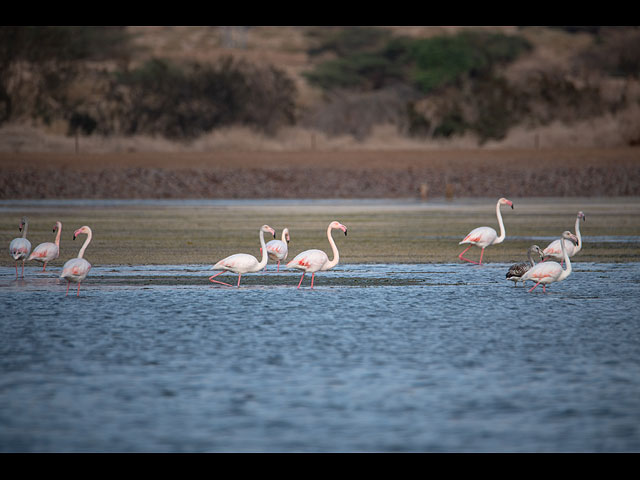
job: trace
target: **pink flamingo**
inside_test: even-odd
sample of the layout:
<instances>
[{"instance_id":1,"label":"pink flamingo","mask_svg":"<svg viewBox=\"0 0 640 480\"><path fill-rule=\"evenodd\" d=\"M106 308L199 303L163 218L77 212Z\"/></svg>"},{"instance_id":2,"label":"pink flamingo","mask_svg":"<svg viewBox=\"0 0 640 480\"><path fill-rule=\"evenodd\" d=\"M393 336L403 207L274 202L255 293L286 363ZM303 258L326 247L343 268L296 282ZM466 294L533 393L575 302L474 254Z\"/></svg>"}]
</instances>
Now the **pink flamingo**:
<instances>
[{"instance_id":1,"label":"pink flamingo","mask_svg":"<svg viewBox=\"0 0 640 480\"><path fill-rule=\"evenodd\" d=\"M275 230L267 225L263 225L260 229L259 236L262 254L262 258L260 262L252 255L240 253L229 256L221 260L211 267L211 270L223 270L217 274L213 275L208 279L212 282L230 286L230 284L213 279L226 271L230 271L238 274L238 278L237 287L239 287L242 274L258 272L266 266L268 260L268 256L264 238L264 233L271 233L275 237Z\"/></svg>"},{"instance_id":2,"label":"pink flamingo","mask_svg":"<svg viewBox=\"0 0 640 480\"><path fill-rule=\"evenodd\" d=\"M280 240L275 239L270 241L266 244L267 253L269 258L273 260L277 260L277 272L279 272L279 268L281 261L286 259L288 255L288 243L290 242L290 238L289 229L285 228L282 232L282 239Z\"/></svg>"},{"instance_id":3,"label":"pink flamingo","mask_svg":"<svg viewBox=\"0 0 640 480\"><path fill-rule=\"evenodd\" d=\"M494 245L501 243L504 241L506 235L503 221L500 209L500 205L509 205L513 210L513 203L509 200L505 198L500 198L496 205L496 213L500 229L500 237L493 228L485 226L476 228L469 233L459 244L470 244L459 256L460 259L475 264L482 265L482 259L484 250L487 246ZM462 256L474 245L482 248L479 262L472 261Z\"/></svg>"},{"instance_id":4,"label":"pink flamingo","mask_svg":"<svg viewBox=\"0 0 640 480\"><path fill-rule=\"evenodd\" d=\"M325 271L330 269L337 265L339 261L339 253L331 234L331 229L341 229L347 236L347 227L336 221L332 221L327 228L327 236L334 256L333 260L329 261L327 254L321 250L313 249L304 251L299 254L286 265L286 268L302 270L303 274L297 288L300 288L303 278L307 272L312 272L311 288L313 288L315 272L320 271Z\"/></svg>"},{"instance_id":5,"label":"pink flamingo","mask_svg":"<svg viewBox=\"0 0 640 480\"><path fill-rule=\"evenodd\" d=\"M561 266L564 260L561 247L561 243L563 241L568 257L572 257L580 251L582 247L582 239L579 226L580 224L580 220L586 221L585 215L582 211L578 212L575 224L575 235L577 238L578 243L574 245L571 241L559 239L557 239L550 243L543 251L545 261L551 258L561 261Z\"/></svg>"},{"instance_id":6,"label":"pink flamingo","mask_svg":"<svg viewBox=\"0 0 640 480\"><path fill-rule=\"evenodd\" d=\"M33 251L27 260L34 260L43 263L43 268L42 272L45 272L47 263L58 258L59 254L59 247L62 225L60 221L57 221L53 228L53 232L57 232L55 239L55 243L45 242L38 245Z\"/></svg>"},{"instance_id":7,"label":"pink flamingo","mask_svg":"<svg viewBox=\"0 0 640 480\"><path fill-rule=\"evenodd\" d=\"M567 278L571 273L572 269L570 260L568 256L566 247L564 242L560 242L564 260L567 269L563 269L561 265L554 261L543 262L539 263L526 272L520 279L524 283L529 280L537 282L529 291L533 291L539 284L543 284L543 292L546 292L546 285L552 283L561 281ZM562 238L570 241L574 243L578 241L577 237L569 231L562 232Z\"/></svg>"},{"instance_id":8,"label":"pink flamingo","mask_svg":"<svg viewBox=\"0 0 640 480\"><path fill-rule=\"evenodd\" d=\"M17 266L19 260L22 260L22 278L24 278L24 263L31 250L31 243L26 237L28 229L28 218L23 216L19 225L19 231L22 231L22 237L19 237L12 240L9 247L11 255L15 261L16 275L16 280L18 277L18 270Z\"/></svg>"},{"instance_id":9,"label":"pink flamingo","mask_svg":"<svg viewBox=\"0 0 640 480\"><path fill-rule=\"evenodd\" d=\"M74 241L79 234L87 234L87 237L83 245L78 254L77 258L70 259L64 264L60 278L67 280L68 284L66 294L67 297L69 290L70 282L78 283L77 297L79 297L80 284L86 277L92 267L90 263L83 258L86 249L92 238L92 232L91 228L87 226L83 226L75 231L73 237Z\"/></svg>"}]
</instances>

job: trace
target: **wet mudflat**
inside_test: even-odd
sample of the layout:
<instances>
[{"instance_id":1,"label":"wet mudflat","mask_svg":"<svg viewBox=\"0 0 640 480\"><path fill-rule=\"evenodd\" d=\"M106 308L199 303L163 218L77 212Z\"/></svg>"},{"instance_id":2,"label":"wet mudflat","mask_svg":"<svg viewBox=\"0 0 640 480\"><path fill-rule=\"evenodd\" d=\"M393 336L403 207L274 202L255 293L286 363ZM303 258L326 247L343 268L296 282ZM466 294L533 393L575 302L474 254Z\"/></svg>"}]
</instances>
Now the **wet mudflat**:
<instances>
[{"instance_id":1,"label":"wet mudflat","mask_svg":"<svg viewBox=\"0 0 640 480\"><path fill-rule=\"evenodd\" d=\"M299 273L282 271L243 275L240 289L209 284L210 264L160 265L95 265L77 297L57 280L59 265L42 274L38 266L27 266L24 280L16 280L14 267L0 267L0 452L416 452L622 452L640 450L640 302L638 298L640 263L573 262L573 274L565 281L531 293L504 280L509 263L490 263L484 266L453 263L340 263L333 271L317 274L315 289L309 290L309 275L297 291ZM235 284L235 274L217 277Z\"/></svg>"}]
</instances>

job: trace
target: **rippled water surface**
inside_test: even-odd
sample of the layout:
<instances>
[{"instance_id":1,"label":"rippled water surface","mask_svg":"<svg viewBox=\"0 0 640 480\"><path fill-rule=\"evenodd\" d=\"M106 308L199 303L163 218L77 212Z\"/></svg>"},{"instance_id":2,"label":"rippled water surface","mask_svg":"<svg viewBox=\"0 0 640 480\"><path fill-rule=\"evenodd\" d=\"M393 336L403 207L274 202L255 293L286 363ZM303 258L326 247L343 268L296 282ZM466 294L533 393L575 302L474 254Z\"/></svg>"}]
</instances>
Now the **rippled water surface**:
<instances>
[{"instance_id":1,"label":"rippled water surface","mask_svg":"<svg viewBox=\"0 0 640 480\"><path fill-rule=\"evenodd\" d=\"M568 280L531 293L504 280L508 265L425 264L421 265L341 265L316 277L316 288L296 290L298 273L244 275L240 289L210 285L208 266L95 266L77 298L55 279L60 270L40 274L38 266L26 267L26 279L16 281L14 268L0 268L0 451L5 452L443 452L609 452L640 451L640 322L638 294L640 263L606 264L577 262Z\"/></svg>"}]
</instances>

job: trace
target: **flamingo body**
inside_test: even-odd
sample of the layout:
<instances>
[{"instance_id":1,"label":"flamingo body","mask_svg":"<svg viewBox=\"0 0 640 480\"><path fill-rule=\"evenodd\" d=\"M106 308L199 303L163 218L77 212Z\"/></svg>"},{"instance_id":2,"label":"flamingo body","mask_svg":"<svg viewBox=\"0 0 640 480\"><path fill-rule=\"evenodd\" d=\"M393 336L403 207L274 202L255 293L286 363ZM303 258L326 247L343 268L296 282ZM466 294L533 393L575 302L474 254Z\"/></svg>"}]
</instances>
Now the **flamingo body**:
<instances>
[{"instance_id":1,"label":"flamingo body","mask_svg":"<svg viewBox=\"0 0 640 480\"><path fill-rule=\"evenodd\" d=\"M331 234L331 229L341 229L347 236L347 227L336 221L332 221L327 228L327 236L334 256L333 260L329 260L328 255L323 251L316 249L312 249L304 251L295 256L291 261L287 263L286 268L291 269L303 270L303 274L298 285L299 289L306 273L312 273L311 288L313 288L315 273L318 271L325 271L330 269L337 265L339 261L339 252Z\"/></svg>"},{"instance_id":2,"label":"flamingo body","mask_svg":"<svg viewBox=\"0 0 640 480\"><path fill-rule=\"evenodd\" d=\"M10 253L15 261L24 260L26 259L31 251L31 244L29 240L25 238L20 237L12 240L10 244Z\"/></svg>"},{"instance_id":3,"label":"flamingo body","mask_svg":"<svg viewBox=\"0 0 640 480\"><path fill-rule=\"evenodd\" d=\"M224 270L239 274L244 273L256 272L260 270L260 268L255 269L259 264L259 262L253 255L240 253L229 256L221 260L214 265L210 270Z\"/></svg>"},{"instance_id":4,"label":"flamingo body","mask_svg":"<svg viewBox=\"0 0 640 480\"><path fill-rule=\"evenodd\" d=\"M471 231L459 244L470 244L478 246L483 248L493 244L498 237L496 230L490 227L483 226L485 227L478 227Z\"/></svg>"},{"instance_id":5,"label":"flamingo body","mask_svg":"<svg viewBox=\"0 0 640 480\"><path fill-rule=\"evenodd\" d=\"M328 267L329 261L328 255L323 251L316 249L311 249L302 252L299 254L287 264L287 268L296 269L303 271L306 273L313 273L318 271L327 270L332 267Z\"/></svg>"},{"instance_id":6,"label":"flamingo body","mask_svg":"<svg viewBox=\"0 0 640 480\"><path fill-rule=\"evenodd\" d=\"M86 278L92 266L88 261L83 258L73 258L64 263L60 277L61 278L74 283L80 283Z\"/></svg>"}]
</instances>

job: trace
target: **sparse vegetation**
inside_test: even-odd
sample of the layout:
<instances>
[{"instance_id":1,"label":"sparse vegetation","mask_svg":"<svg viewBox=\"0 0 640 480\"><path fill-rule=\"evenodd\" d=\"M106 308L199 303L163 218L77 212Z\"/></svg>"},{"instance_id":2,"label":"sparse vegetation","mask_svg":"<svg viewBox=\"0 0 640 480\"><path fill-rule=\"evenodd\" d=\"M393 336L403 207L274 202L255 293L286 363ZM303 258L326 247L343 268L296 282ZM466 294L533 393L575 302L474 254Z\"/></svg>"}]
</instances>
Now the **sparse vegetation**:
<instances>
[{"instance_id":1,"label":"sparse vegetation","mask_svg":"<svg viewBox=\"0 0 640 480\"><path fill-rule=\"evenodd\" d=\"M415 141L451 141L457 137L474 138L477 144L506 139L514 127L542 127L559 121L568 124L608 115L624 123L628 145L635 144L640 136L640 122L632 119L640 102L640 55L635 47L640 39L638 27L550 27L442 29L431 35L392 27L296 27L297 46L269 59L261 58L263 45L254 39L261 27L243 31L243 41L232 45L224 41L229 32L219 27L158 27L153 35L171 37L171 48L153 48L153 55L141 48L132 32L145 37L146 30L127 27L10 27L0 27L0 125L27 122L61 134L151 136L189 142L229 126L248 128L273 137L284 127L298 126L333 137L348 135L362 143L380 125L394 125L398 136ZM280 66L278 59L290 54L299 63ZM563 57L553 58L551 41L561 47ZM269 28L271 37L278 34L277 28ZM182 42L195 29L199 34ZM284 45L270 38L269 45Z\"/></svg>"}]
</instances>

